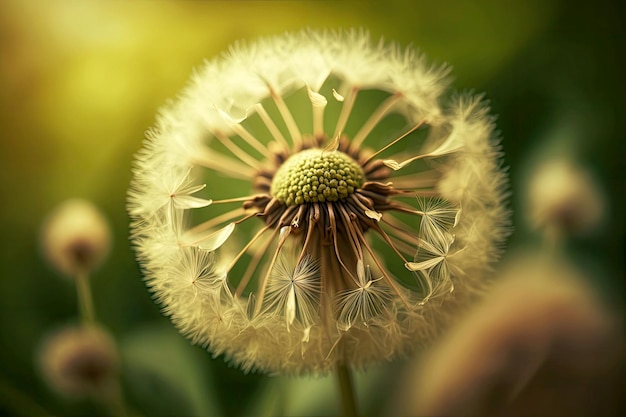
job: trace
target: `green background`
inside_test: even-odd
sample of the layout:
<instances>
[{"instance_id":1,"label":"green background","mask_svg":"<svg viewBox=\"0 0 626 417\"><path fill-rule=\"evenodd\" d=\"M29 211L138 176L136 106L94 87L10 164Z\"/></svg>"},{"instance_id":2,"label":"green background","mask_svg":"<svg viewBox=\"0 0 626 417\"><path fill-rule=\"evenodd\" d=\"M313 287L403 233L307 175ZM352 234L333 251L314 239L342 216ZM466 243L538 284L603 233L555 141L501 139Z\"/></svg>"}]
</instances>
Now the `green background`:
<instances>
[{"instance_id":1,"label":"green background","mask_svg":"<svg viewBox=\"0 0 626 417\"><path fill-rule=\"evenodd\" d=\"M524 224L522 190L535 161L562 154L593 170L609 202L604 224L596 235L571 243L570 251L592 274L611 301L623 302L624 254L625 128L625 82L623 17L614 1L602 0L575 5L566 0L490 1L240 1L35 1L3 0L0 9L0 415L80 415L100 412L95 404L57 399L38 377L33 358L41 337L56 327L76 320L76 295L71 283L61 278L42 261L38 244L38 230L47 211L68 197L84 197L98 205L109 219L114 235L113 253L107 263L94 274L92 283L98 318L111 330L124 350L126 393L132 407L146 415L247 414L251 407L272 407L288 389L280 379L244 374L181 338L151 300L129 246L125 197L132 158L159 107L178 92L195 66L225 50L232 41L304 28L366 27L372 35L419 48L434 62L448 62L453 68L456 89L484 91L495 112L510 173L515 227L510 246L532 245L536 240ZM285 406L284 412L324 412L313 394L306 396L302 387ZM331 397L328 380L299 381ZM389 398L384 389L366 401L371 403ZM394 366L390 365L378 372L393 381ZM332 411L337 401L330 399L327 407Z\"/></svg>"}]
</instances>

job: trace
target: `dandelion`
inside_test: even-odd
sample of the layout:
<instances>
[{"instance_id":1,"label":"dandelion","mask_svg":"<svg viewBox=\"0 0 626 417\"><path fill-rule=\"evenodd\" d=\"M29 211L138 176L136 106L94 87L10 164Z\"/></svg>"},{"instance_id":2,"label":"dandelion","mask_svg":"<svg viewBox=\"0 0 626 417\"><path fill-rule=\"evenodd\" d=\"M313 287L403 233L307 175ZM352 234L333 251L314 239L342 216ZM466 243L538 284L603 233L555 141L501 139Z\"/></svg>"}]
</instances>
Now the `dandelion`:
<instances>
[{"instance_id":1,"label":"dandelion","mask_svg":"<svg viewBox=\"0 0 626 417\"><path fill-rule=\"evenodd\" d=\"M109 334L101 328L93 326L66 326L45 338L40 348L38 359L42 375L51 388L60 394L70 397L88 397L104 399L111 395L119 373L119 359L115 343Z\"/></svg>"},{"instance_id":2,"label":"dandelion","mask_svg":"<svg viewBox=\"0 0 626 417\"><path fill-rule=\"evenodd\" d=\"M82 318L87 322L95 322L95 315L89 279L89 274L104 262L109 253L111 245L111 233L106 220L97 208L89 201L77 198L73 198L65 201L52 211L45 220L40 234L43 255L56 270L67 277L71 277L76 285Z\"/></svg>"},{"instance_id":3,"label":"dandelion","mask_svg":"<svg viewBox=\"0 0 626 417\"><path fill-rule=\"evenodd\" d=\"M63 202L50 213L44 222L41 232L41 245L44 256L55 269L64 275L74 278L79 274L89 273L103 262L110 250L111 242L111 236L109 226L100 211L90 202L82 199L74 198Z\"/></svg>"},{"instance_id":4,"label":"dandelion","mask_svg":"<svg viewBox=\"0 0 626 417\"><path fill-rule=\"evenodd\" d=\"M538 165L529 182L527 193L527 208L528 218L534 228L545 230L552 228L552 232L565 235L578 233L582 234L591 232L601 223L604 212L604 196L589 172L570 161L557 159Z\"/></svg>"},{"instance_id":5,"label":"dandelion","mask_svg":"<svg viewBox=\"0 0 626 417\"><path fill-rule=\"evenodd\" d=\"M451 328L433 349L407 367L396 391L396 397L386 415L402 416L507 415L611 415L618 397L612 387L619 386L614 379L620 372L623 355L621 316L602 300L597 291L590 284L595 277L585 275L566 260L555 257L546 258L543 253L532 251L510 257L508 264L498 272L499 278L489 297L465 315L464 319Z\"/></svg>"},{"instance_id":6,"label":"dandelion","mask_svg":"<svg viewBox=\"0 0 626 417\"><path fill-rule=\"evenodd\" d=\"M208 62L194 74L178 100L163 109L137 158L128 199L133 241L148 285L180 331L218 356L222 354L246 370L293 373L322 372L341 366L361 367L373 361L392 358L426 344L461 306L482 292L507 231L508 215L503 206L505 178L500 165L492 118L482 97L469 94L449 94L448 67L428 65L420 54L381 42L373 44L364 31L322 32L304 31L233 46L223 57Z\"/></svg>"}]
</instances>

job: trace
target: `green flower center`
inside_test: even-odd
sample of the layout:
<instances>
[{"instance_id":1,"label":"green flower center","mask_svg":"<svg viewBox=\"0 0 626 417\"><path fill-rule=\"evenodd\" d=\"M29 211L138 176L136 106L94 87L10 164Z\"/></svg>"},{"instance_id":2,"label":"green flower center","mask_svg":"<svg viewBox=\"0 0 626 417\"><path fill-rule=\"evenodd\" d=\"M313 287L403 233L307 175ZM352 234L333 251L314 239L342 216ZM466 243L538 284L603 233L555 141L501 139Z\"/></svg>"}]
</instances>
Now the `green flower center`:
<instances>
[{"instance_id":1,"label":"green flower center","mask_svg":"<svg viewBox=\"0 0 626 417\"><path fill-rule=\"evenodd\" d=\"M318 148L314 148L301 151L289 157L280 167L275 174L271 188L271 194L277 199L288 206L304 204L305 203L334 202L348 197L358 188L362 186L364 179L364 172L357 162L345 153L338 151L324 151Z\"/></svg>"}]
</instances>

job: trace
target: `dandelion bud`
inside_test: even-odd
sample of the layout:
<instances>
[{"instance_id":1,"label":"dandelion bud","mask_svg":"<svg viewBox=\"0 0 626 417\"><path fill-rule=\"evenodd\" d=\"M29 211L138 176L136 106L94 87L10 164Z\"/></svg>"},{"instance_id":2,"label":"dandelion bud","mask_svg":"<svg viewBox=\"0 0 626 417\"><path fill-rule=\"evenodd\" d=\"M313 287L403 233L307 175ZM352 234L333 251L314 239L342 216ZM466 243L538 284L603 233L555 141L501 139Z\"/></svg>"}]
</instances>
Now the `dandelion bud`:
<instances>
[{"instance_id":1,"label":"dandelion bud","mask_svg":"<svg viewBox=\"0 0 626 417\"><path fill-rule=\"evenodd\" d=\"M494 128L487 106L480 96L449 94L448 68L429 65L416 51L371 41L365 32L302 32L231 47L229 54L209 62L197 71L178 101L162 111L137 158L128 199L132 237L149 286L181 332L216 354L223 354L246 369L291 373L328 371L341 364L356 367L405 353L427 342L454 313L483 288L490 265L498 257L500 245L507 234L508 215L502 204L506 179L500 167Z\"/></svg>"},{"instance_id":2,"label":"dandelion bud","mask_svg":"<svg viewBox=\"0 0 626 417\"><path fill-rule=\"evenodd\" d=\"M446 334L445 338L418 362L408 367L399 387L399 391L392 415L402 416L517 415L540 416L613 415L615 400L621 398L618 379L623 365L623 344L621 316L601 302L594 289L587 282L591 280L569 265L556 261L547 262L543 256L525 255L513 259L488 298Z\"/></svg>"},{"instance_id":3,"label":"dandelion bud","mask_svg":"<svg viewBox=\"0 0 626 417\"><path fill-rule=\"evenodd\" d=\"M534 173L528 187L528 208L529 218L533 226L540 229L548 227L554 227L561 231L571 233L583 233L588 232L598 225L601 220L603 212L603 198L600 192L587 172L567 161L557 160L540 165Z\"/></svg>"},{"instance_id":4,"label":"dandelion bud","mask_svg":"<svg viewBox=\"0 0 626 417\"><path fill-rule=\"evenodd\" d=\"M64 275L74 277L78 274L90 272L102 263L109 253L111 242L111 236L109 227L103 216L93 204L81 199L71 199L62 203L51 212L43 225L41 233L41 241L44 255L51 265Z\"/></svg>"},{"instance_id":5,"label":"dandelion bud","mask_svg":"<svg viewBox=\"0 0 626 417\"><path fill-rule=\"evenodd\" d=\"M95 397L102 398L109 395L109 391L119 372L119 360L115 344L110 335L101 328L90 326L68 326L48 336L43 342L40 349L38 358L41 372L43 377L52 389L62 395L74 397Z\"/></svg>"}]
</instances>

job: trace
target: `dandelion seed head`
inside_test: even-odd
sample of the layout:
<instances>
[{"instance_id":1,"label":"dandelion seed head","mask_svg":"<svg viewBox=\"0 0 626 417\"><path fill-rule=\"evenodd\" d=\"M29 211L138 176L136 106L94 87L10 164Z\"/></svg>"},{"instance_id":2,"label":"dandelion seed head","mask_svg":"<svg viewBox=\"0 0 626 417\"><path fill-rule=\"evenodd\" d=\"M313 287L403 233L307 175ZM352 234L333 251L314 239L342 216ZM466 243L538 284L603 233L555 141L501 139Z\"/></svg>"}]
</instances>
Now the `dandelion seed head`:
<instances>
[{"instance_id":1,"label":"dandelion seed head","mask_svg":"<svg viewBox=\"0 0 626 417\"><path fill-rule=\"evenodd\" d=\"M601 223L604 210L604 198L599 188L588 171L567 160L553 160L539 165L531 177L527 192L527 207L528 218L534 228L543 229L552 227L560 229L564 233L587 233L593 230Z\"/></svg>"},{"instance_id":2,"label":"dandelion seed head","mask_svg":"<svg viewBox=\"0 0 626 417\"><path fill-rule=\"evenodd\" d=\"M60 203L47 217L44 222L40 234L42 250L45 257L52 266L64 276L73 277L81 273L89 273L99 266L109 254L111 243L111 232L106 220L98 208L88 201L77 198L72 198Z\"/></svg>"},{"instance_id":3,"label":"dandelion seed head","mask_svg":"<svg viewBox=\"0 0 626 417\"><path fill-rule=\"evenodd\" d=\"M38 361L43 378L53 390L64 396L77 397L98 397L107 394L111 384L119 373L119 358L114 341L108 333L99 327L67 326L47 336L43 341L39 350Z\"/></svg>"},{"instance_id":4,"label":"dandelion seed head","mask_svg":"<svg viewBox=\"0 0 626 417\"><path fill-rule=\"evenodd\" d=\"M133 240L149 286L178 329L195 342L241 366L244 371L300 373L324 372L343 362L357 368L379 360L388 360L428 343L465 304L485 288L491 264L497 259L509 219L503 203L506 178L500 167L492 120L484 99L467 94L449 94L449 67L429 65L421 54L382 42L372 42L365 31L301 32L236 44L224 55L208 62L196 72L178 100L163 109L137 157L128 198Z\"/></svg>"}]
</instances>

